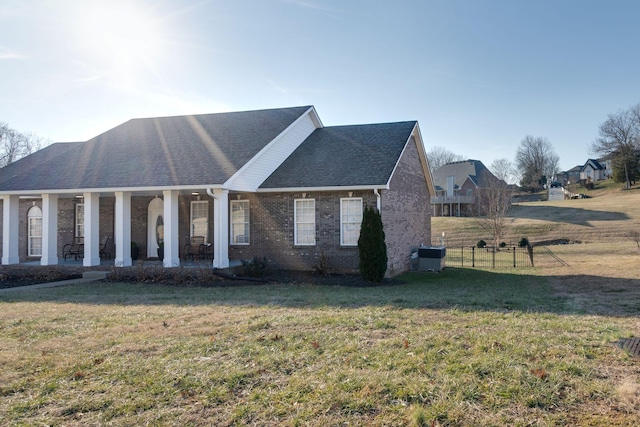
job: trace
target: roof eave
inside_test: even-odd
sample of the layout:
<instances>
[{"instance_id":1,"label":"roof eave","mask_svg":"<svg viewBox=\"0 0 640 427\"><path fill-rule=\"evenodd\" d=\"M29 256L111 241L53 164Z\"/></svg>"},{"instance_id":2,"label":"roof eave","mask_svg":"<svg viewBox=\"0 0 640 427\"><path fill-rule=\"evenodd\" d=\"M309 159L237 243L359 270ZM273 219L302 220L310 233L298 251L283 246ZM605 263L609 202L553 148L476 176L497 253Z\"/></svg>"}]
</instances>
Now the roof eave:
<instances>
[{"instance_id":1,"label":"roof eave","mask_svg":"<svg viewBox=\"0 0 640 427\"><path fill-rule=\"evenodd\" d=\"M58 189L24 190L18 190L4 191L0 190L0 196L8 195L31 196L46 194L54 194L65 195L87 193L105 193L128 192L132 193L169 191L173 190L178 191L190 191L212 189L227 188L219 184L211 185L200 185L160 186L138 187L115 187L93 188Z\"/></svg>"},{"instance_id":2,"label":"roof eave","mask_svg":"<svg viewBox=\"0 0 640 427\"><path fill-rule=\"evenodd\" d=\"M389 184L384 184L374 185L361 185L339 186L329 186L307 187L291 187L269 188L260 188L255 191L261 193L288 192L315 192L332 191L330 192L339 191L343 191L384 190L389 190Z\"/></svg>"}]
</instances>

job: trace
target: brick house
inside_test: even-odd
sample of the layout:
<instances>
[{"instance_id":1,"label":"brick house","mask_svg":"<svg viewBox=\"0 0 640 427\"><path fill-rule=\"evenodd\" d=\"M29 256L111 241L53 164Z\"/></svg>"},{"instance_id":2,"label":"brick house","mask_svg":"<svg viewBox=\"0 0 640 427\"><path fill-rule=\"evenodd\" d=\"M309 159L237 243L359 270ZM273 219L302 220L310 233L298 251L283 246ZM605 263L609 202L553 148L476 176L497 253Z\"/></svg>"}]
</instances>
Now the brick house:
<instances>
[{"instance_id":1,"label":"brick house","mask_svg":"<svg viewBox=\"0 0 640 427\"><path fill-rule=\"evenodd\" d=\"M435 193L431 200L434 216L475 216L478 211L478 203L482 203L482 193L484 189L506 186L505 182L495 177L481 161L469 159L445 164L433 172L433 180L435 188Z\"/></svg>"},{"instance_id":2,"label":"brick house","mask_svg":"<svg viewBox=\"0 0 640 427\"><path fill-rule=\"evenodd\" d=\"M80 241L84 244L83 266L101 265L101 244L109 238L110 246L104 250L114 256L114 266L132 266L131 241L136 243L143 258L156 259L160 242L164 249L163 266L172 268L184 263L185 244L197 236L207 244L206 256L214 267L223 269L255 256L266 256L273 268L310 270L323 256L334 271L356 271L358 264L357 240L364 205L376 205L382 213L389 259L387 273L390 277L408 270L411 246L430 243L430 198L434 190L417 121L361 125L324 127L313 106L278 109L131 120L85 142L56 143L0 169L0 188L2 216L2 265L38 260L42 266L61 263L64 245Z\"/></svg>"}]
</instances>

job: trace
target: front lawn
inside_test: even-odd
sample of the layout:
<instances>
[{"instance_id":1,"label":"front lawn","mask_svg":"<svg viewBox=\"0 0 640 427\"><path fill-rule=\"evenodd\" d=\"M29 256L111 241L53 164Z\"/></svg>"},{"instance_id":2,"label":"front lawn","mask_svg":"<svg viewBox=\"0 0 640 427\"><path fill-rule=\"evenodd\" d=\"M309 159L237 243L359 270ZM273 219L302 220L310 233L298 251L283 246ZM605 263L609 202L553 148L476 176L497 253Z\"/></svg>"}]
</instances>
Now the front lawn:
<instances>
[{"instance_id":1,"label":"front lawn","mask_svg":"<svg viewBox=\"0 0 640 427\"><path fill-rule=\"evenodd\" d=\"M590 295L558 290L557 279L531 269L518 272L447 269L441 274L406 274L403 284L365 288L298 284L278 285L249 285L207 288L118 283L97 283L34 291L19 291L0 295L0 425L308 425L317 426L340 425L384 426L389 425L636 425L640 411L640 361L614 346L618 339L639 333L638 310L632 306L613 317L579 301L588 300ZM607 304L623 303L638 280L612 281L615 292L606 293Z\"/></svg>"}]
</instances>

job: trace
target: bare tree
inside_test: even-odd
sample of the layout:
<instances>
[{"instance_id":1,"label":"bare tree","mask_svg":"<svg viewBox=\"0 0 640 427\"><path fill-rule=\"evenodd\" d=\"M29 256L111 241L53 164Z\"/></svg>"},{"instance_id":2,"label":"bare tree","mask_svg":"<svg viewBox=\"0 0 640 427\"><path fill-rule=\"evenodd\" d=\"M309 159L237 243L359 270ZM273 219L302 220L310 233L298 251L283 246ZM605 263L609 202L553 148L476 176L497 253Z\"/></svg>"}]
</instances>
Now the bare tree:
<instances>
[{"instance_id":1,"label":"bare tree","mask_svg":"<svg viewBox=\"0 0 640 427\"><path fill-rule=\"evenodd\" d=\"M39 149L43 143L42 139L30 133L21 133L9 127L6 123L0 121L0 167L3 167Z\"/></svg>"},{"instance_id":2,"label":"bare tree","mask_svg":"<svg viewBox=\"0 0 640 427\"><path fill-rule=\"evenodd\" d=\"M511 161L505 158L499 158L501 159L496 159L491 163L490 169L497 178L502 180L508 183L512 182L516 175L514 166Z\"/></svg>"},{"instance_id":3,"label":"bare tree","mask_svg":"<svg viewBox=\"0 0 640 427\"><path fill-rule=\"evenodd\" d=\"M640 143L640 103L627 110L619 111L614 114L609 114L607 120L599 126L598 136L591 146L591 151L595 154L599 154L603 155L608 154L612 155L614 160L624 169L625 181L625 189L630 189L630 169L632 165L637 148Z\"/></svg>"},{"instance_id":4,"label":"bare tree","mask_svg":"<svg viewBox=\"0 0 640 427\"><path fill-rule=\"evenodd\" d=\"M432 175L437 169L446 164L458 161L462 161L465 160L465 157L461 155L453 153L445 148L439 146L435 146L427 152L427 157Z\"/></svg>"},{"instance_id":5,"label":"bare tree","mask_svg":"<svg viewBox=\"0 0 640 427\"><path fill-rule=\"evenodd\" d=\"M481 227L493 236L495 248L498 248L507 227L507 213L511 205L512 191L504 181L495 178L489 181L488 185L479 192L478 211L479 214L478 219Z\"/></svg>"},{"instance_id":6,"label":"bare tree","mask_svg":"<svg viewBox=\"0 0 640 427\"><path fill-rule=\"evenodd\" d=\"M516 163L521 175L521 186L535 191L542 189L546 179L549 180L558 173L559 158L553 149L552 145L546 138L527 135L521 142L516 153Z\"/></svg>"}]
</instances>

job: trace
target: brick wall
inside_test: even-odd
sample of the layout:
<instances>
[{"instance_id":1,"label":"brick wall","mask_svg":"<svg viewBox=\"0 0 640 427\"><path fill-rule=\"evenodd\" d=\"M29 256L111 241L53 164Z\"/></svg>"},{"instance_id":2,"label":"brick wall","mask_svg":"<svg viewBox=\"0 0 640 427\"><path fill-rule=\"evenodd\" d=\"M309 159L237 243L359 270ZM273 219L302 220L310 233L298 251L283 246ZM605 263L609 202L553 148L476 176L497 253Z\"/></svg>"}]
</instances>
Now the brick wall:
<instances>
[{"instance_id":1,"label":"brick wall","mask_svg":"<svg viewBox=\"0 0 640 427\"><path fill-rule=\"evenodd\" d=\"M356 272L358 267L358 246L340 246L340 199L349 197L348 191L342 192L316 192L300 193L276 193L242 194L241 199L250 201L250 245L230 245L230 259L250 259L255 256L268 258L270 266L274 268L298 270L312 270L318 263L321 256L325 257L332 271L339 272ZM303 198L315 200L316 217L316 246L294 246L294 200ZM376 198L372 191L353 191L351 197L362 197L364 204L376 204Z\"/></svg>"},{"instance_id":2,"label":"brick wall","mask_svg":"<svg viewBox=\"0 0 640 427\"><path fill-rule=\"evenodd\" d=\"M393 276L409 270L410 265L409 260L411 249L422 244L431 245L431 221L430 196L419 158L416 143L412 138L401 158L390 183L390 189L382 192L381 211L387 245L388 263L387 276Z\"/></svg>"}]
</instances>

